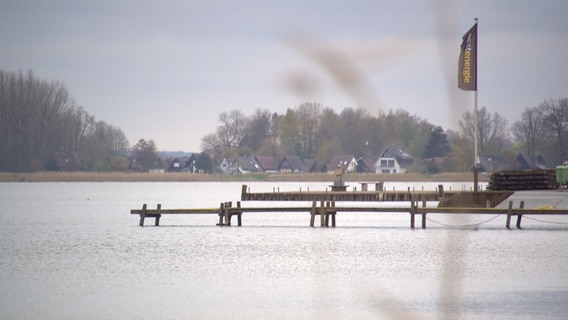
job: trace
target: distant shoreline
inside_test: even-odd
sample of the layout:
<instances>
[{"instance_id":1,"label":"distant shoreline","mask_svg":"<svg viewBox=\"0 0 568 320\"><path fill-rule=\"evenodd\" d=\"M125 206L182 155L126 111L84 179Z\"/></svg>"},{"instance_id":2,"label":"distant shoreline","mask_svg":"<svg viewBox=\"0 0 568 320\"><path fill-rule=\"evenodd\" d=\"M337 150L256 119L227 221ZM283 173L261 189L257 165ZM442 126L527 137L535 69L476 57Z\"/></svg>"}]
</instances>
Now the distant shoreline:
<instances>
[{"instance_id":1,"label":"distant shoreline","mask_svg":"<svg viewBox=\"0 0 568 320\"><path fill-rule=\"evenodd\" d=\"M332 174L323 173L291 174L270 173L229 175L223 174L202 174L180 173L143 173L121 172L39 172L35 173L0 173L0 182L213 182L250 181L273 181L310 182L327 181L332 182L336 177ZM366 182L370 183L381 182L415 182L420 181L443 182L473 182L473 174L466 172L461 173L446 173L430 175L415 173L393 174L358 173L348 173L344 175L344 182ZM479 175L479 182L489 182L489 175Z\"/></svg>"}]
</instances>

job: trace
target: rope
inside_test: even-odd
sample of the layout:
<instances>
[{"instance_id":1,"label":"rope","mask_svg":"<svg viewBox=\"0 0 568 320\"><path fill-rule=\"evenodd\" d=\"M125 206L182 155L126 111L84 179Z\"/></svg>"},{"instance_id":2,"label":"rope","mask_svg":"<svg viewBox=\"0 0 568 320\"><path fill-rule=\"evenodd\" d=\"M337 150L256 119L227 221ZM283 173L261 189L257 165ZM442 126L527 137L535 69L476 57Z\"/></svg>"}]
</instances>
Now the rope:
<instances>
[{"instance_id":1,"label":"rope","mask_svg":"<svg viewBox=\"0 0 568 320\"><path fill-rule=\"evenodd\" d=\"M493 220L502 215L503 214L498 214L493 217L485 221L479 222L480 223L468 224L459 225L453 224L448 224L437 221L427 217L427 220L436 224L448 227L454 227L458 228L471 227L478 226L489 222Z\"/></svg>"},{"instance_id":2,"label":"rope","mask_svg":"<svg viewBox=\"0 0 568 320\"><path fill-rule=\"evenodd\" d=\"M523 215L523 218L535 221L542 223L554 224L561 225L568 225L568 223L564 222L559 222L547 221L531 217L527 216L528 215Z\"/></svg>"},{"instance_id":3,"label":"rope","mask_svg":"<svg viewBox=\"0 0 568 320\"><path fill-rule=\"evenodd\" d=\"M427 216L427 220L436 224L447 227L461 228L470 227L480 226L481 225L489 222L497 218L498 217L504 215L502 214L497 214L497 215L491 218L481 222L472 224L465 224L461 225L453 224L448 224L437 221L428 217ZM547 221L531 217L527 215L523 215L523 218L526 219L532 220L537 222L550 224L563 225L568 225L568 223L564 222L559 222Z\"/></svg>"}]
</instances>

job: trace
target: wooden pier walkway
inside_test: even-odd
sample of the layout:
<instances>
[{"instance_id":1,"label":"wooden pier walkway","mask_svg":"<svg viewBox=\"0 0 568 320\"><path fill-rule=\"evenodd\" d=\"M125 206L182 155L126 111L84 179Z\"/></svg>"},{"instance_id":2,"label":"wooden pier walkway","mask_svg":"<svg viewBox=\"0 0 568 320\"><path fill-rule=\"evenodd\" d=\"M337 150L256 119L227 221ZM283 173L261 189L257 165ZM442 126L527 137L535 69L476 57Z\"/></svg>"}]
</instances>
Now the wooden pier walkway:
<instances>
[{"instance_id":1,"label":"wooden pier walkway","mask_svg":"<svg viewBox=\"0 0 568 320\"><path fill-rule=\"evenodd\" d=\"M237 225L242 226L242 213L249 212L281 213L292 212L310 212L310 226L314 228L316 216L320 216L320 227L336 227L336 213L341 212L366 212L379 214L384 213L408 213L410 217L410 227L414 229L417 214L421 217L421 227L426 229L426 214L481 214L506 215L505 227L511 229L511 218L516 217L516 227L520 229L523 216L532 215L549 215L553 216L568 215L568 209L525 209L523 200L517 208L513 208L513 201L509 202L508 208L499 208L463 207L459 208L453 207L426 207L426 201L422 201L422 206L418 206L420 202L412 200L409 207L374 207L336 206L336 201L320 201L320 203L313 201L311 207L242 207L239 201L234 208L231 202L224 202L217 208L173 209L162 209L160 204L156 209L148 209L145 203L141 209L131 209L131 214L140 215L139 225L144 226L145 218L155 218L155 226L159 226L161 216L165 214L185 214L194 215L207 214L218 215L218 226L231 226L232 217L237 216Z\"/></svg>"}]
</instances>

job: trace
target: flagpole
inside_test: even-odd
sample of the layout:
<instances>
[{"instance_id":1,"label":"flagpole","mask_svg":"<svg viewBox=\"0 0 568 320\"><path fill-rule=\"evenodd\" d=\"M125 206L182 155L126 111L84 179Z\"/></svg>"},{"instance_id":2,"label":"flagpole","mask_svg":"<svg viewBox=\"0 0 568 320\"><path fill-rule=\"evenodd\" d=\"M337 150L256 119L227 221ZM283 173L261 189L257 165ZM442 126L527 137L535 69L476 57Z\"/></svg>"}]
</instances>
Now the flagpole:
<instances>
[{"instance_id":1,"label":"flagpole","mask_svg":"<svg viewBox=\"0 0 568 320\"><path fill-rule=\"evenodd\" d=\"M478 92L476 89L474 92L474 163L474 171L473 169L474 177L474 182L473 180L474 186L474 192L478 192L478 155L478 150L477 152L478 144Z\"/></svg>"},{"instance_id":2,"label":"flagpole","mask_svg":"<svg viewBox=\"0 0 568 320\"><path fill-rule=\"evenodd\" d=\"M477 74L477 70L476 70L475 82L474 101L474 163L474 179L473 184L474 182L474 189L473 187L474 192L478 192L478 149L478 101ZM476 39L476 59L477 61L478 50L478 42ZM478 25L478 18L475 18L475 25ZM477 69L477 63L476 61L476 68Z\"/></svg>"}]
</instances>

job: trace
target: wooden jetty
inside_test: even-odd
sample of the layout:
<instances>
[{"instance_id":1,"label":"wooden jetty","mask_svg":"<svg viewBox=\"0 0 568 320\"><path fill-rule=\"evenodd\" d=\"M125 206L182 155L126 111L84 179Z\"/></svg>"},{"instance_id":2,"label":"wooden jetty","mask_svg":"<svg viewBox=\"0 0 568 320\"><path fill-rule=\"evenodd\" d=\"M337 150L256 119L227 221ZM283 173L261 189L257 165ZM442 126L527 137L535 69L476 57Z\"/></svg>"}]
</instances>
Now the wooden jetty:
<instances>
[{"instance_id":1,"label":"wooden jetty","mask_svg":"<svg viewBox=\"0 0 568 320\"><path fill-rule=\"evenodd\" d=\"M505 226L510 230L512 217L516 217L516 227L520 229L523 216L532 215L549 215L553 216L568 215L568 209L526 209L522 200L518 208L513 208L513 201L509 202L508 208L460 207L427 207L424 200L421 207L418 201L410 201L410 207L374 207L336 206L336 201L321 201L319 206L317 201L312 201L312 207L242 207L240 200L234 208L231 202L222 202L218 208L172 209L162 209L160 204L156 209L148 209L145 203L141 209L132 209L130 214L135 214L140 216L139 226L144 226L145 218L155 218L155 226L159 226L160 219L163 214L188 214L192 215L207 214L217 215L219 220L217 226L231 226L231 220L233 216L237 216L237 225L242 227L242 215L246 212L282 213L291 212L310 212L310 226L315 227L316 216L320 216L320 227L336 227L336 213L345 212L392 213L408 213L410 217L410 227L414 229L417 215L421 217L421 227L426 229L426 214L475 214L506 215L506 221Z\"/></svg>"},{"instance_id":2,"label":"wooden jetty","mask_svg":"<svg viewBox=\"0 0 568 320\"><path fill-rule=\"evenodd\" d=\"M426 228L426 214L479 214L506 215L505 227L510 229L512 217L516 217L516 227L520 229L523 215L568 215L568 209L552 209L548 208L532 209L524 209L524 201L520 201L519 208L513 208L513 202L509 201L508 208L497 208L497 205L506 200L514 192L503 190L481 191L445 191L442 184L434 191L414 190L409 189L401 191L385 191L382 182L376 183L374 190L368 190L369 183L362 183L359 190L348 191L343 179L343 172L339 167L335 171L336 179L331 186L331 191L318 191L302 190L294 192L281 192L275 189L271 192L251 193L247 185L243 185L241 191L241 201L297 201L312 202L311 206L302 207L292 206L242 207L239 200L234 207L231 202L223 202L216 208L172 209L162 209L159 203L156 209L148 209L145 203L141 209L132 209L131 214L139 215L140 219L139 225L144 226L145 218L155 218L154 226L159 226L161 215L166 214L187 214L192 215L207 214L218 215L218 226L231 226L231 220L233 216L237 216L237 225L242 226L242 213L249 212L265 213L310 212L310 226L315 227L316 216L320 216L320 227L336 227L336 216L338 212L365 212L381 214L388 213L408 213L410 217L410 227L414 229L417 214L421 217L421 228ZM394 202L401 201L409 203L408 207L384 207L378 202ZM377 203L377 206L354 206L352 202ZM428 207L427 202L438 201L438 207ZM545 180L550 181L550 175L547 171ZM338 207L337 203L349 203Z\"/></svg>"},{"instance_id":3,"label":"wooden jetty","mask_svg":"<svg viewBox=\"0 0 568 320\"><path fill-rule=\"evenodd\" d=\"M445 191L443 185L438 185L437 189L433 191L416 190L409 188L406 190L393 190L391 191L383 190L383 184L378 182L375 186L375 190L369 192L367 183L362 183L360 190L346 191L309 191L309 189L292 192L288 191L281 192L275 189L271 192L251 193L248 189L247 185L242 185L241 194L241 201L315 201L360 202L386 202L435 201L439 202L439 206L446 207L494 207L510 196L514 192L504 191L470 192L466 191Z\"/></svg>"}]
</instances>

